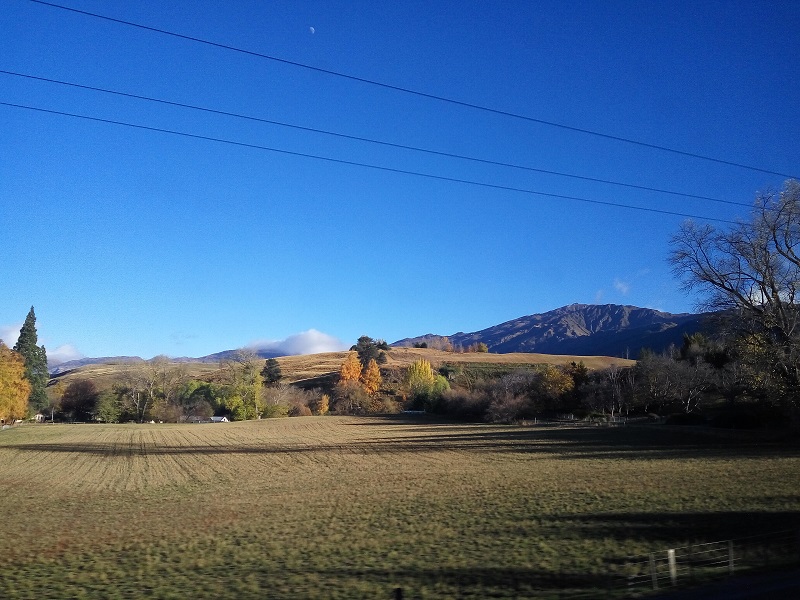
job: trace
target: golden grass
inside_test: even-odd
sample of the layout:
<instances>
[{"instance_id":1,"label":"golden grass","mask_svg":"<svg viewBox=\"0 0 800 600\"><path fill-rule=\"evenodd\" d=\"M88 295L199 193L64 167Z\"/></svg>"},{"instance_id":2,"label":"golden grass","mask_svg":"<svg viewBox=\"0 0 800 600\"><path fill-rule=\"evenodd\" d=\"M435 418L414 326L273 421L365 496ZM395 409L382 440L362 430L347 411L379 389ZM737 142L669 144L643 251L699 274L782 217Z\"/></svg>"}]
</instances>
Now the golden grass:
<instances>
[{"instance_id":1,"label":"golden grass","mask_svg":"<svg viewBox=\"0 0 800 600\"><path fill-rule=\"evenodd\" d=\"M496 354L488 353L452 353L428 349L406 348L392 348L387 354L388 360L385 366L391 368L404 368L420 358L428 359L435 368L445 363L484 364L505 364L524 365L545 364L564 365L573 362L582 362L591 370L602 369L612 365L631 366L635 361L611 357L554 355L527 353ZM277 359L282 371L285 382L290 383L318 378L337 373L348 352L330 352L307 355L281 357ZM110 389L114 383L119 381L126 364L104 364L83 366L60 376L55 381L61 380L66 385L76 379L91 379L100 390ZM219 363L181 363L190 378L204 380L210 380L219 370Z\"/></svg>"},{"instance_id":2,"label":"golden grass","mask_svg":"<svg viewBox=\"0 0 800 600\"><path fill-rule=\"evenodd\" d=\"M386 598L397 585L411 598L515 598L555 596L567 590L597 591L605 585L603 558L800 524L800 451L657 429L541 428L461 424L395 417L311 417L211 425L25 425L0 433L0 518L5 525L0 545L4 566L0 589L2 598L187 598Z\"/></svg>"}]
</instances>

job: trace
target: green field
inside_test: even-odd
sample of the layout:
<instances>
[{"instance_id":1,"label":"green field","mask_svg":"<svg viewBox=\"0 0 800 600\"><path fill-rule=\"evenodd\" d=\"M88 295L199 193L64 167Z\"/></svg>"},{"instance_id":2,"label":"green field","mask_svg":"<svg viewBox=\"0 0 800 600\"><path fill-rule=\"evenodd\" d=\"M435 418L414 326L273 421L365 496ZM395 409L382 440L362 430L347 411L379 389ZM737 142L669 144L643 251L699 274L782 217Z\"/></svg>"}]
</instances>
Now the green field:
<instances>
[{"instance_id":1,"label":"green field","mask_svg":"<svg viewBox=\"0 0 800 600\"><path fill-rule=\"evenodd\" d=\"M669 547L800 526L800 451L796 448L659 428L529 427L453 424L398 418L311 417L209 425L25 425L0 433L1 598L390 598L394 588L402 586L405 598L493 598L546 597L606 587L604 559Z\"/></svg>"}]
</instances>

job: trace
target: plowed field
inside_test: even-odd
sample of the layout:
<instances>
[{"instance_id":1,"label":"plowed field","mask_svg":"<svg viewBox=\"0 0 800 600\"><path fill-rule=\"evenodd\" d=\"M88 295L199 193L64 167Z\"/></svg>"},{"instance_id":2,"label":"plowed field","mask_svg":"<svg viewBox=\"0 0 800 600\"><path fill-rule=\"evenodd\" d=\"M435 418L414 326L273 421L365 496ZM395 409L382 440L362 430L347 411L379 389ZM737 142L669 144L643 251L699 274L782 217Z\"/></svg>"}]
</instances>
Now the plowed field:
<instances>
[{"instance_id":1,"label":"plowed field","mask_svg":"<svg viewBox=\"0 0 800 600\"><path fill-rule=\"evenodd\" d=\"M544 597L604 589L604 558L644 552L654 548L800 525L800 451L767 445L656 429L548 428L453 424L402 418L311 417L211 425L25 425L0 433L1 598L389 598L399 586L407 598Z\"/></svg>"}]
</instances>

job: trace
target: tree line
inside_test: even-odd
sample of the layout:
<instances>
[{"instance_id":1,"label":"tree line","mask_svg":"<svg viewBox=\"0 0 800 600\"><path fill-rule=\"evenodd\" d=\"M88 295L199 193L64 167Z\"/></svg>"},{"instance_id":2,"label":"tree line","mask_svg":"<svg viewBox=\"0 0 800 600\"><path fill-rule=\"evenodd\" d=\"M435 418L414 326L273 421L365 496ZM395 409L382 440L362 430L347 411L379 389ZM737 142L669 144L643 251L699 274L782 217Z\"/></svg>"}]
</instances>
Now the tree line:
<instances>
[{"instance_id":1,"label":"tree line","mask_svg":"<svg viewBox=\"0 0 800 600\"><path fill-rule=\"evenodd\" d=\"M749 218L726 228L686 221L670 241L670 263L687 291L699 292L700 308L718 315L707 335L687 336L682 346L659 354L645 352L630 370L616 367L590 374L580 362L564 367L542 366L487 376L464 367L434 366L421 360L402 372L384 367L389 347L384 341L361 336L341 368L334 384L324 389L308 390L282 384L274 366L244 351L222 365L217 381L190 381L182 369L162 356L129 368L112 391L98 393L85 381L71 389L56 389L57 405L45 389L48 381L46 349L38 344L33 306L29 312L13 350L0 343L0 420L16 420L36 409L76 420L92 416L106 420L176 420L222 413L236 419L301 414L390 412L408 408L502 422L567 411L612 417L633 414L663 414L702 415L723 409L745 408L761 418L779 418L800 429L800 183L790 179L781 191L758 195ZM427 340L426 345L454 351L446 338ZM484 353L488 348L478 342L467 350Z\"/></svg>"}]
</instances>

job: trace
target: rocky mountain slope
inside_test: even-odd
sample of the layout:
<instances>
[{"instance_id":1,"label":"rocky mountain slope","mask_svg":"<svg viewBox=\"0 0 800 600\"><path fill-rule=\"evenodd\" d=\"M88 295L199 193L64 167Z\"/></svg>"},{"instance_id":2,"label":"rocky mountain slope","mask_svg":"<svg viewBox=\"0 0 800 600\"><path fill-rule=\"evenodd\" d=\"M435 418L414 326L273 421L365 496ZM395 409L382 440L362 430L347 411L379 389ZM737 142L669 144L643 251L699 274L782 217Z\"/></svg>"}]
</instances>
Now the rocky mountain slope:
<instances>
[{"instance_id":1,"label":"rocky mountain slope","mask_svg":"<svg viewBox=\"0 0 800 600\"><path fill-rule=\"evenodd\" d=\"M671 314L651 309L611 304L605 305L574 304L544 313L525 316L472 333L460 332L447 336L453 344L465 347L480 342L485 343L491 352L501 353L518 352L534 352L548 354L568 354L586 356L612 356L636 358L643 347L659 352L671 344L680 345L684 334L696 332L702 328L706 314ZM392 344L398 346L410 346L415 343L431 341L442 336L429 334L419 337L400 340Z\"/></svg>"}]
</instances>

